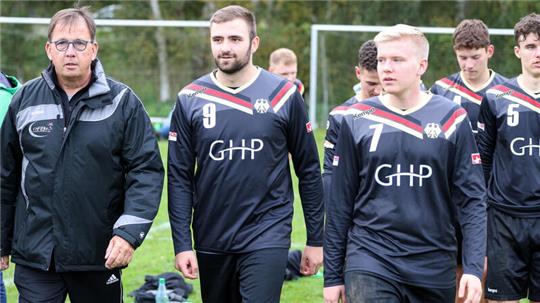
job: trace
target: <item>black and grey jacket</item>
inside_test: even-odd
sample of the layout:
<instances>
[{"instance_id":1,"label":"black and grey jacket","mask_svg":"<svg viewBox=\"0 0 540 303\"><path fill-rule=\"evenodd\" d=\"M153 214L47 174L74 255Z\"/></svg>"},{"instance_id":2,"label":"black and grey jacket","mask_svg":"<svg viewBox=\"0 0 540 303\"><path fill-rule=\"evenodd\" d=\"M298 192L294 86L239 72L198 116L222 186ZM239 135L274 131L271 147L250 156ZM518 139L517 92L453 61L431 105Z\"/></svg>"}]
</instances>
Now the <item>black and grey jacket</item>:
<instances>
[{"instance_id":1,"label":"black and grey jacket","mask_svg":"<svg viewBox=\"0 0 540 303\"><path fill-rule=\"evenodd\" d=\"M104 259L107 246L113 235L117 235L128 241L135 248L141 244L147 233L158 210L162 190L164 173L161 158L150 120L140 100L129 87L106 77L100 63L97 59L93 64L93 80L88 87L68 100L64 92L56 85L53 66L49 67L42 75L23 86L14 97L1 129L1 255L11 255L14 263L45 270L49 268L54 253L54 264L57 271L86 271L105 270ZM71 109L66 112L66 104Z\"/></svg>"}]
</instances>

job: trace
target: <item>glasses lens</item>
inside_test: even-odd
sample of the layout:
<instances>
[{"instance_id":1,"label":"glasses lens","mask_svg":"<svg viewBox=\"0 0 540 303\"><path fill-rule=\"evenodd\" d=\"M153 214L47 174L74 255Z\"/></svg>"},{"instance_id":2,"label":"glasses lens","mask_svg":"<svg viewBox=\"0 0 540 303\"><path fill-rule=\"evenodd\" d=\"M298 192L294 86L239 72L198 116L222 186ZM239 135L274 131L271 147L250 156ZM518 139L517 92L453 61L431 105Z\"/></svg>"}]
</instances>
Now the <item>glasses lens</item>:
<instances>
[{"instance_id":1,"label":"glasses lens","mask_svg":"<svg viewBox=\"0 0 540 303\"><path fill-rule=\"evenodd\" d=\"M66 40L60 40L55 42L55 45L58 51L65 51L69 46L69 42Z\"/></svg>"},{"instance_id":2,"label":"glasses lens","mask_svg":"<svg viewBox=\"0 0 540 303\"><path fill-rule=\"evenodd\" d=\"M78 51L83 51L85 50L87 45L87 41L85 41L77 39L78 40L74 40L73 43L74 48Z\"/></svg>"}]
</instances>

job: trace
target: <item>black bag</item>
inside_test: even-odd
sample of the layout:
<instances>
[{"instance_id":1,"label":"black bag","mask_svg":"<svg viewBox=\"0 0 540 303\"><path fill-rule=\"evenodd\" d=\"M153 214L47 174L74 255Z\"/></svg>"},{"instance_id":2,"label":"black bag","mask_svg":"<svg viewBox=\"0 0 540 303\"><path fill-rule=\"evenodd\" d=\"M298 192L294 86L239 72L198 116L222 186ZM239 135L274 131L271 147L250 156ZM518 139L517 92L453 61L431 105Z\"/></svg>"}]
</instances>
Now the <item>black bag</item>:
<instances>
[{"instance_id":1,"label":"black bag","mask_svg":"<svg viewBox=\"0 0 540 303\"><path fill-rule=\"evenodd\" d=\"M183 278L177 273L170 272L166 273L163 273L156 276L148 275L145 276L145 283L139 288L128 295L134 297L136 303L155 303L155 296L159 283L159 278L165 278L166 283L166 287L168 291L168 295L170 303L177 302L185 302L193 290L193 286L190 284L185 282Z\"/></svg>"}]
</instances>

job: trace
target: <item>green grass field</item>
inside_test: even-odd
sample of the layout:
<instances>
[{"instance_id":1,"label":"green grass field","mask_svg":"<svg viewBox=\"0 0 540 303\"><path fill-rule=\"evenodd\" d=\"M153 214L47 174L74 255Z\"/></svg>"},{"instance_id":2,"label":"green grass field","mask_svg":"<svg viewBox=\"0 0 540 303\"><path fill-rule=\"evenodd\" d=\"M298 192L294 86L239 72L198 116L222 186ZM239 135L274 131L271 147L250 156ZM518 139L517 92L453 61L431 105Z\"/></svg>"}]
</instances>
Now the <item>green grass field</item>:
<instances>
[{"instance_id":1,"label":"green grass field","mask_svg":"<svg viewBox=\"0 0 540 303\"><path fill-rule=\"evenodd\" d=\"M142 246L136 250L133 259L128 268L123 271L122 277L124 289L124 302L130 303L135 301L128 294L143 284L145 275L155 275L161 273L174 271L174 254L170 226L168 222L167 203L167 188L165 184L159 212L147 237ZM317 276L302 278L295 281L284 283L281 302L288 303L302 302L306 303L322 301L322 293L323 283L322 274ZM306 240L304 220L299 198L296 188L296 177L295 182L295 209L293 222L292 249L303 249ZM4 281L6 285L9 303L18 301L18 294L13 281L13 263L4 273ZM201 302L200 296L199 281L192 281L195 290L189 298L191 302ZM322 160L322 144L324 136L324 130L319 130L315 132L321 158ZM167 141L161 141L159 144L164 164L166 163L167 147Z\"/></svg>"},{"instance_id":2,"label":"green grass field","mask_svg":"<svg viewBox=\"0 0 540 303\"><path fill-rule=\"evenodd\" d=\"M128 294L143 284L145 275L155 275L161 273L174 271L174 255L170 227L168 222L167 205L167 188L165 183L160 209L151 229L143 245L136 251L133 259L128 268L123 271L122 277L124 289L124 302L130 303L135 301ZM323 279L321 273L315 276L303 278L290 282L285 282L283 288L281 302L286 303L309 303L322 302ZM296 186L297 182L294 176L295 197L292 239L292 249L303 249L306 238L304 220L299 197ZM17 291L13 281L13 263L4 273L4 281L6 285L8 296L8 303L17 302ZM194 291L189 298L192 303L201 303L199 281L190 281L194 286ZM316 130L315 134L319 150L319 155L322 162L322 147L324 139L324 130ZM167 147L167 141L161 141L159 144L164 164L166 163ZM521 303L527 303L527 300L522 300Z\"/></svg>"}]
</instances>

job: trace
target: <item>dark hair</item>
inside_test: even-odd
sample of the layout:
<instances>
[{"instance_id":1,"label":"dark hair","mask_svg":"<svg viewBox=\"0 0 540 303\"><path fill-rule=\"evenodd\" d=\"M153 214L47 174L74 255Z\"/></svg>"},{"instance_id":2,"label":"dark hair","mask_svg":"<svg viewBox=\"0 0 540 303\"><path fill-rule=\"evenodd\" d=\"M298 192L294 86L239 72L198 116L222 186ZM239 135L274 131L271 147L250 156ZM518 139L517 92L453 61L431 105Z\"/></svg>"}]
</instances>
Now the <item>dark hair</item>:
<instances>
[{"instance_id":1,"label":"dark hair","mask_svg":"<svg viewBox=\"0 0 540 303\"><path fill-rule=\"evenodd\" d=\"M481 20L477 19L465 19L459 23L455 30L453 34L453 46L454 50L463 49L461 48L472 49L476 49L485 48L491 45L488 28L485 23Z\"/></svg>"},{"instance_id":2,"label":"dark hair","mask_svg":"<svg viewBox=\"0 0 540 303\"><path fill-rule=\"evenodd\" d=\"M89 10L89 6L84 6L86 7L64 9L59 11L51 18L48 30L48 40L51 41L52 33L57 25L60 23L67 24L71 25L78 21L80 18L84 20L89 30L92 41L95 41L96 33L96 26L93 18Z\"/></svg>"},{"instance_id":3,"label":"dark hair","mask_svg":"<svg viewBox=\"0 0 540 303\"><path fill-rule=\"evenodd\" d=\"M375 42L372 40L368 40L362 44L358 51L358 64L360 68L370 71L377 71L377 48Z\"/></svg>"},{"instance_id":4,"label":"dark hair","mask_svg":"<svg viewBox=\"0 0 540 303\"><path fill-rule=\"evenodd\" d=\"M256 21L255 17L253 13L247 9L241 6L236 5L232 5L220 9L213 14L210 20L210 24L215 23L221 23L231 21L235 19L241 19L245 21L248 25L249 29L249 35L251 40L257 35L256 28Z\"/></svg>"},{"instance_id":5,"label":"dark hair","mask_svg":"<svg viewBox=\"0 0 540 303\"><path fill-rule=\"evenodd\" d=\"M531 33L535 33L540 40L540 14L532 13L522 18L514 27L514 32L515 42L517 46L519 46L519 42L523 40Z\"/></svg>"}]
</instances>

